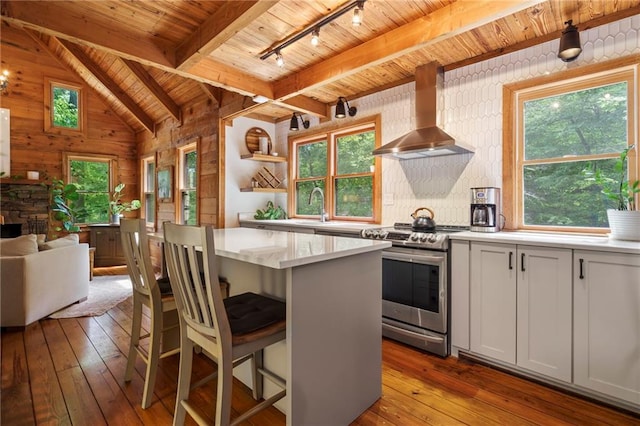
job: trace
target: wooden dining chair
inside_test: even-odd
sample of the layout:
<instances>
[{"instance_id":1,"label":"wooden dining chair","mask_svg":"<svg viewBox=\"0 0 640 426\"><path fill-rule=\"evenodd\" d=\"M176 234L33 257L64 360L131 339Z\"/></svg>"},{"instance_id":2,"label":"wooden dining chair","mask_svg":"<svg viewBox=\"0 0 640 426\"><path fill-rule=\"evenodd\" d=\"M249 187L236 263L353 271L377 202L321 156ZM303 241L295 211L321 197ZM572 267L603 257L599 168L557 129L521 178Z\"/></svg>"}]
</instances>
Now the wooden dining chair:
<instances>
[{"instance_id":1,"label":"wooden dining chair","mask_svg":"<svg viewBox=\"0 0 640 426\"><path fill-rule=\"evenodd\" d=\"M268 297L252 293L245 293L223 299L218 281L218 267L215 255L213 230L211 226L199 227L164 223L165 255L169 274L175 293L181 328L181 350L176 404L173 425L184 425L186 412L199 424L207 424L205 416L189 399L193 352L194 346L202 347L203 352L214 357L217 364L217 371L212 375L198 382L198 386L217 376L217 388L215 418L215 425L236 425L286 396L286 382L262 366L263 349L286 338L286 303ZM231 421L231 411L233 367L250 359L252 363L252 375L253 395L256 400L262 399L263 375L284 389L258 404ZM198 262L198 252L202 250L202 261Z\"/></svg>"},{"instance_id":2,"label":"wooden dining chair","mask_svg":"<svg viewBox=\"0 0 640 426\"><path fill-rule=\"evenodd\" d=\"M179 325L175 300L171 292L169 280L157 280L151 263L148 238L144 219L122 219L120 223L120 231L123 251L126 259L127 267L133 286L133 314L130 346L125 375L125 383L132 379L137 353L146 363L145 381L141 405L144 410L151 405L159 360L178 353L180 349L178 342ZM143 306L147 306L150 313L150 332L141 335ZM140 342L148 338L148 350L143 349ZM172 333L174 342L162 339L163 335L166 337Z\"/></svg>"}]
</instances>

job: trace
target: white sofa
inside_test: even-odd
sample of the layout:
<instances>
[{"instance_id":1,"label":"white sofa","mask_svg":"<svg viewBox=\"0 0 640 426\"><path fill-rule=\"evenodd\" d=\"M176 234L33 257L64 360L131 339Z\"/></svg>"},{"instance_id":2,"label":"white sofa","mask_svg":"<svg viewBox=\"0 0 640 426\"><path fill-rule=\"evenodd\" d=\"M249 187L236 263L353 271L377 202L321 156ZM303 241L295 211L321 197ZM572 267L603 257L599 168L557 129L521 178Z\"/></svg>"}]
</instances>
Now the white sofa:
<instances>
[{"instance_id":1,"label":"white sofa","mask_svg":"<svg viewBox=\"0 0 640 426\"><path fill-rule=\"evenodd\" d=\"M89 247L87 243L56 244L43 250L43 244L34 253L31 248L27 251L31 254L13 255L4 255L13 251L5 248L4 238L0 247L0 293L1 309L0 314L2 327L26 326L69 305L87 298L89 285ZM27 246L31 247L31 239L27 238Z\"/></svg>"}]
</instances>

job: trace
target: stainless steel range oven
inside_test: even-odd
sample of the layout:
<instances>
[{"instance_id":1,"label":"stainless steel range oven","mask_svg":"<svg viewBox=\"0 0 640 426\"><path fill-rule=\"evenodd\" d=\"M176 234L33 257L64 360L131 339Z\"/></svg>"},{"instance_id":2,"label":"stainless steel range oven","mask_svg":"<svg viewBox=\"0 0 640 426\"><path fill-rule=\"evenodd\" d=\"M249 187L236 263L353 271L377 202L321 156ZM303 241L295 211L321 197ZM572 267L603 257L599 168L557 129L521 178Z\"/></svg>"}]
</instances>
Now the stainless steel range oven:
<instances>
[{"instance_id":1,"label":"stainless steel range oven","mask_svg":"<svg viewBox=\"0 0 640 426\"><path fill-rule=\"evenodd\" d=\"M382 335L444 357L449 356L450 348L448 334L449 326L450 286L449 233L467 230L467 227L437 227L434 232L413 232L411 224L396 224L391 228L367 229L362 231L362 238L380 239L391 241L392 247L383 251Z\"/></svg>"}]
</instances>

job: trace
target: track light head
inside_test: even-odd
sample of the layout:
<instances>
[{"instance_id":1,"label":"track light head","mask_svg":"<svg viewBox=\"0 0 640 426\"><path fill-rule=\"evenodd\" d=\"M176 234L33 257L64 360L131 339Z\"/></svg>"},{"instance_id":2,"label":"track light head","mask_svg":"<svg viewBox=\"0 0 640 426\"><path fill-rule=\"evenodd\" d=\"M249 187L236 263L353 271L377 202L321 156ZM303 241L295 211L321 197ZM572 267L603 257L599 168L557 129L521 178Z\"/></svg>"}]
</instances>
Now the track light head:
<instances>
[{"instance_id":1,"label":"track light head","mask_svg":"<svg viewBox=\"0 0 640 426\"><path fill-rule=\"evenodd\" d=\"M284 60L284 59L280 51L277 51L276 54L276 63L279 67L283 67L285 63Z\"/></svg>"},{"instance_id":2,"label":"track light head","mask_svg":"<svg viewBox=\"0 0 640 426\"><path fill-rule=\"evenodd\" d=\"M362 24L363 18L364 1L358 1L357 5L354 9L354 13L352 19L352 25L355 26L359 26Z\"/></svg>"},{"instance_id":3,"label":"track light head","mask_svg":"<svg viewBox=\"0 0 640 426\"><path fill-rule=\"evenodd\" d=\"M578 28L572 24L572 20L565 21L566 28L562 31L562 35L560 39L558 58L565 62L570 62L576 59L581 54L582 50Z\"/></svg>"},{"instance_id":4,"label":"track light head","mask_svg":"<svg viewBox=\"0 0 640 426\"><path fill-rule=\"evenodd\" d=\"M312 33L311 42L311 43L313 46L317 46L319 43L319 28L315 28Z\"/></svg>"}]
</instances>

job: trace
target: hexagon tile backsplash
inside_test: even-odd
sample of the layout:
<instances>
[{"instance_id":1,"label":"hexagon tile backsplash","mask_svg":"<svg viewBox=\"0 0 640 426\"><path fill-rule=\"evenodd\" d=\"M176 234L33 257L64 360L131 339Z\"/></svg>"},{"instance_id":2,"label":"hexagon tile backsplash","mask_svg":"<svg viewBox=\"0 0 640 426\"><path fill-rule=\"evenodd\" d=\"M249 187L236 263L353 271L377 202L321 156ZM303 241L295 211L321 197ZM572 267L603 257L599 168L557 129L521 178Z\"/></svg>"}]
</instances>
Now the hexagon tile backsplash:
<instances>
[{"instance_id":1,"label":"hexagon tile backsplash","mask_svg":"<svg viewBox=\"0 0 640 426\"><path fill-rule=\"evenodd\" d=\"M438 98L438 125L455 138L475 148L476 153L400 161L383 158L383 209L382 220L384 224L411 221L410 214L419 207L431 207L435 212L436 224L469 226L470 188L481 186L502 186L502 89L503 85L561 71L570 68L640 53L640 14L610 24L580 32L584 50L576 61L567 64L556 58L559 40L554 40L516 52L446 72L444 76L444 91ZM376 114L382 114L382 144L388 142L415 128L415 83L409 83L351 101L358 109L358 118ZM285 126L288 122L278 123L278 130L286 136Z\"/></svg>"}]
</instances>

